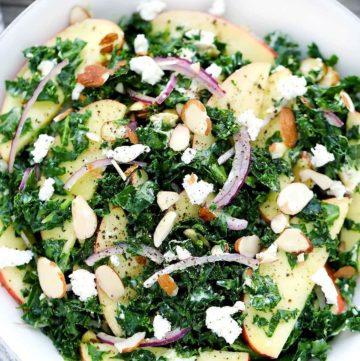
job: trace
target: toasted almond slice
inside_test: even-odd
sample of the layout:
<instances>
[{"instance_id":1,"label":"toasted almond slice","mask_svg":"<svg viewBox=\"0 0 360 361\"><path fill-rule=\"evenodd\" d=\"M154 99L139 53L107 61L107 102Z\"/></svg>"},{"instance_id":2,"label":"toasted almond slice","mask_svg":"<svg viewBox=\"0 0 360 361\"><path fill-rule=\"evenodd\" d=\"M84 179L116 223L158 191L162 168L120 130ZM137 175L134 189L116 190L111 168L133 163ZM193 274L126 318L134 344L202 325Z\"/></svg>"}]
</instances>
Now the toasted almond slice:
<instances>
[{"instance_id":1,"label":"toasted almond slice","mask_svg":"<svg viewBox=\"0 0 360 361\"><path fill-rule=\"evenodd\" d=\"M272 143L269 147L269 151L272 159L277 159L282 158L287 150L287 146L282 142L274 142L276 143Z\"/></svg>"},{"instance_id":2,"label":"toasted almond slice","mask_svg":"<svg viewBox=\"0 0 360 361\"><path fill-rule=\"evenodd\" d=\"M165 275L161 275L157 280L158 284L169 297L173 297L177 295L178 291L178 287L174 280L170 275L166 274Z\"/></svg>"},{"instance_id":3,"label":"toasted almond slice","mask_svg":"<svg viewBox=\"0 0 360 361\"><path fill-rule=\"evenodd\" d=\"M124 173L126 177L130 176L133 172L137 170L139 166L138 164L134 164L132 165L125 170Z\"/></svg>"},{"instance_id":4,"label":"toasted almond slice","mask_svg":"<svg viewBox=\"0 0 360 361\"><path fill-rule=\"evenodd\" d=\"M44 257L40 257L37 262L37 269L40 285L42 290L47 297L57 299L64 297L66 293L66 284L64 275L60 269L57 264Z\"/></svg>"},{"instance_id":5,"label":"toasted almond slice","mask_svg":"<svg viewBox=\"0 0 360 361\"><path fill-rule=\"evenodd\" d=\"M93 236L97 228L97 217L93 209L89 206L87 202L82 196L78 195L72 202L72 217L74 230L77 237L80 241L82 241Z\"/></svg>"},{"instance_id":6,"label":"toasted almond slice","mask_svg":"<svg viewBox=\"0 0 360 361\"><path fill-rule=\"evenodd\" d=\"M311 180L316 184L323 190L325 190L329 189L333 182L333 180L327 176L325 175L310 169L305 169L301 171L300 172L300 177L302 182L307 182L305 181Z\"/></svg>"},{"instance_id":7,"label":"toasted almond slice","mask_svg":"<svg viewBox=\"0 0 360 361\"><path fill-rule=\"evenodd\" d=\"M145 332L139 332L128 338L122 340L116 343L115 344L116 349L121 353L129 353L135 350L142 343L145 338Z\"/></svg>"},{"instance_id":8,"label":"toasted almond slice","mask_svg":"<svg viewBox=\"0 0 360 361\"><path fill-rule=\"evenodd\" d=\"M276 242L275 242L269 246L267 249L261 252L256 254L256 258L261 264L270 263L277 261L278 257L277 255L278 247Z\"/></svg>"},{"instance_id":9,"label":"toasted almond slice","mask_svg":"<svg viewBox=\"0 0 360 361\"><path fill-rule=\"evenodd\" d=\"M319 80L322 79L326 72L326 66L322 60L321 58L307 58L302 61L300 67L300 71L306 76L311 76L312 74L316 75L316 76L315 80Z\"/></svg>"},{"instance_id":10,"label":"toasted almond slice","mask_svg":"<svg viewBox=\"0 0 360 361\"><path fill-rule=\"evenodd\" d=\"M200 218L206 222L209 222L215 219L216 218L216 214L210 211L208 207L201 207L199 210L198 214Z\"/></svg>"},{"instance_id":11,"label":"toasted almond slice","mask_svg":"<svg viewBox=\"0 0 360 361\"><path fill-rule=\"evenodd\" d=\"M207 114L205 106L197 99L190 99L184 106L181 112L181 118L186 126L195 134L200 135L208 135L211 133L212 125L211 121Z\"/></svg>"},{"instance_id":12,"label":"toasted almond slice","mask_svg":"<svg viewBox=\"0 0 360 361\"><path fill-rule=\"evenodd\" d=\"M298 137L297 129L296 124L294 112L289 108L285 107L281 109L280 114L280 130L281 136L285 145L290 148L293 148L296 144Z\"/></svg>"},{"instance_id":13,"label":"toasted almond slice","mask_svg":"<svg viewBox=\"0 0 360 361\"><path fill-rule=\"evenodd\" d=\"M179 199L179 194L175 192L169 191L159 191L157 195L157 203L160 208L162 211L166 210L176 203Z\"/></svg>"},{"instance_id":14,"label":"toasted almond slice","mask_svg":"<svg viewBox=\"0 0 360 361\"><path fill-rule=\"evenodd\" d=\"M174 211L170 211L165 214L165 215L160 221L156 228L153 236L154 242L155 247L160 247L162 243L167 237L170 233L175 223L177 217L177 213Z\"/></svg>"},{"instance_id":15,"label":"toasted almond slice","mask_svg":"<svg viewBox=\"0 0 360 361\"><path fill-rule=\"evenodd\" d=\"M125 289L123 284L121 280L115 271L110 267L106 265L102 265L96 269L95 273L97 285L99 287L106 293L108 297L115 301L119 300L125 293Z\"/></svg>"},{"instance_id":16,"label":"toasted almond slice","mask_svg":"<svg viewBox=\"0 0 360 361\"><path fill-rule=\"evenodd\" d=\"M313 197L313 193L305 184L296 182L288 185L283 189L281 191L278 196L277 200L277 204L280 210L284 213L290 215L294 215L298 213L310 202Z\"/></svg>"},{"instance_id":17,"label":"toasted almond slice","mask_svg":"<svg viewBox=\"0 0 360 361\"><path fill-rule=\"evenodd\" d=\"M59 122L66 118L68 115L74 111L73 108L68 108L68 109L54 117L53 120L55 122Z\"/></svg>"},{"instance_id":18,"label":"toasted almond slice","mask_svg":"<svg viewBox=\"0 0 360 361\"><path fill-rule=\"evenodd\" d=\"M237 252L247 257L252 258L260 251L260 241L259 237L255 235L250 235L252 236L246 236L239 238L235 243L235 247L234 245L236 252Z\"/></svg>"},{"instance_id":19,"label":"toasted almond slice","mask_svg":"<svg viewBox=\"0 0 360 361\"><path fill-rule=\"evenodd\" d=\"M278 234L284 231L285 228L289 226L289 216L282 213L280 213L271 219L271 229L272 229L274 233Z\"/></svg>"},{"instance_id":20,"label":"toasted almond slice","mask_svg":"<svg viewBox=\"0 0 360 361\"><path fill-rule=\"evenodd\" d=\"M86 87L100 87L107 81L109 77L113 72L112 70L108 69L103 66L99 64L92 64L94 65L89 65L85 67L84 72L80 74L78 74L77 78L77 82L81 84Z\"/></svg>"},{"instance_id":21,"label":"toasted almond slice","mask_svg":"<svg viewBox=\"0 0 360 361\"><path fill-rule=\"evenodd\" d=\"M184 108L184 104L180 103L178 103L175 108L178 115L181 116L182 109Z\"/></svg>"},{"instance_id":22,"label":"toasted almond slice","mask_svg":"<svg viewBox=\"0 0 360 361\"><path fill-rule=\"evenodd\" d=\"M190 141L190 132L188 128L184 125L180 124L178 124L172 132L169 143L169 146L172 150L177 151L181 151L185 150L188 146Z\"/></svg>"},{"instance_id":23,"label":"toasted almond slice","mask_svg":"<svg viewBox=\"0 0 360 361\"><path fill-rule=\"evenodd\" d=\"M139 144L139 140L137 134L133 130L129 129L127 129L126 134L126 136L129 140L131 144Z\"/></svg>"},{"instance_id":24,"label":"toasted almond slice","mask_svg":"<svg viewBox=\"0 0 360 361\"><path fill-rule=\"evenodd\" d=\"M99 45L106 45L113 44L119 37L117 33L109 33L103 37L99 43Z\"/></svg>"},{"instance_id":25,"label":"toasted almond slice","mask_svg":"<svg viewBox=\"0 0 360 361\"><path fill-rule=\"evenodd\" d=\"M319 83L320 87L324 88L328 88L334 86L336 86L340 81L340 76L338 72L332 67L327 67L327 71L325 75L321 80Z\"/></svg>"},{"instance_id":26,"label":"toasted almond slice","mask_svg":"<svg viewBox=\"0 0 360 361\"><path fill-rule=\"evenodd\" d=\"M351 266L346 266L339 268L334 274L334 278L344 278L348 279L353 277L354 275L355 277L356 272L355 268Z\"/></svg>"},{"instance_id":27,"label":"toasted almond slice","mask_svg":"<svg viewBox=\"0 0 360 361\"><path fill-rule=\"evenodd\" d=\"M286 252L295 254L306 253L310 253L313 248L311 241L307 238L303 232L296 228L289 228L284 230L282 234L278 237L276 241L278 248Z\"/></svg>"},{"instance_id":28,"label":"toasted almond slice","mask_svg":"<svg viewBox=\"0 0 360 361\"><path fill-rule=\"evenodd\" d=\"M91 17L90 13L85 9L79 6L76 6L71 9L69 19L70 25L75 25L73 24L79 23Z\"/></svg>"},{"instance_id":29,"label":"toasted almond slice","mask_svg":"<svg viewBox=\"0 0 360 361\"><path fill-rule=\"evenodd\" d=\"M348 111L352 113L355 112L355 107L351 98L348 93L346 93L343 89L340 93L340 95L341 99L345 106L348 110Z\"/></svg>"}]
</instances>

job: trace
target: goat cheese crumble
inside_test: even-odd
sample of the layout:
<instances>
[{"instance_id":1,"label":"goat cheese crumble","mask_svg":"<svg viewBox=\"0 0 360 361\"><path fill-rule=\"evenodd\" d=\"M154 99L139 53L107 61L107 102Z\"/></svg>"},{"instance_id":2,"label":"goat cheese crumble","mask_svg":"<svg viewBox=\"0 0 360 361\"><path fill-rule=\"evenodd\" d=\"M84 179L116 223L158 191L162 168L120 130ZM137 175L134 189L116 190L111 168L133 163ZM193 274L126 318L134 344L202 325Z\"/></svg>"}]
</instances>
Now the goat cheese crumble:
<instances>
[{"instance_id":1,"label":"goat cheese crumble","mask_svg":"<svg viewBox=\"0 0 360 361\"><path fill-rule=\"evenodd\" d=\"M196 156L197 150L189 147L190 148L185 149L181 157L181 161L186 164L190 164Z\"/></svg>"},{"instance_id":2,"label":"goat cheese crumble","mask_svg":"<svg viewBox=\"0 0 360 361\"><path fill-rule=\"evenodd\" d=\"M194 51L188 48L183 48L180 50L179 57L180 57L189 61L192 62L193 58L196 54Z\"/></svg>"},{"instance_id":3,"label":"goat cheese crumble","mask_svg":"<svg viewBox=\"0 0 360 361\"><path fill-rule=\"evenodd\" d=\"M222 16L225 14L226 8L225 0L214 0L211 6L208 11L211 14L217 16Z\"/></svg>"},{"instance_id":4,"label":"goat cheese crumble","mask_svg":"<svg viewBox=\"0 0 360 361\"><path fill-rule=\"evenodd\" d=\"M212 32L203 30L195 29L186 31L185 36L190 39L197 38L199 38L194 41L194 44L198 51L202 52L215 47L214 43L215 39L215 34Z\"/></svg>"},{"instance_id":5,"label":"goat cheese crumble","mask_svg":"<svg viewBox=\"0 0 360 361\"><path fill-rule=\"evenodd\" d=\"M282 98L286 100L291 100L296 97L304 95L307 91L307 89L306 84L307 86L306 80L304 77L300 77L292 75L290 76L279 79L278 83L277 84L277 88Z\"/></svg>"},{"instance_id":6,"label":"goat cheese crumble","mask_svg":"<svg viewBox=\"0 0 360 361\"><path fill-rule=\"evenodd\" d=\"M156 315L154 318L153 322L154 334L155 337L160 340L164 339L167 333L171 331L171 323L165 318L160 315Z\"/></svg>"},{"instance_id":7,"label":"goat cheese crumble","mask_svg":"<svg viewBox=\"0 0 360 361\"><path fill-rule=\"evenodd\" d=\"M19 250L6 247L0 247L0 269L6 268L7 267L11 267L24 265L29 263L33 257L33 252L29 250Z\"/></svg>"},{"instance_id":8,"label":"goat cheese crumble","mask_svg":"<svg viewBox=\"0 0 360 361\"><path fill-rule=\"evenodd\" d=\"M149 48L149 43L147 39L144 34L138 34L135 39L134 42L134 49L136 54L145 54L148 52Z\"/></svg>"},{"instance_id":9,"label":"goat cheese crumble","mask_svg":"<svg viewBox=\"0 0 360 361\"><path fill-rule=\"evenodd\" d=\"M162 1L158 0L147 0L145 1L141 1L137 8L138 13L139 12L140 16L143 20L150 21L152 20L160 13L166 8L166 3Z\"/></svg>"},{"instance_id":10,"label":"goat cheese crumble","mask_svg":"<svg viewBox=\"0 0 360 361\"><path fill-rule=\"evenodd\" d=\"M34 144L34 148L31 152L31 154L33 158L34 163L39 163L45 158L49 151L52 145L54 144L55 138L46 134L40 134L38 138Z\"/></svg>"},{"instance_id":11,"label":"goat cheese crumble","mask_svg":"<svg viewBox=\"0 0 360 361\"><path fill-rule=\"evenodd\" d=\"M130 69L141 76L142 81L151 84L149 85L154 85L159 82L164 74L162 70L154 60L154 59L148 56L141 56L130 59Z\"/></svg>"},{"instance_id":12,"label":"goat cheese crumble","mask_svg":"<svg viewBox=\"0 0 360 361\"><path fill-rule=\"evenodd\" d=\"M213 192L214 188L213 184L211 184L202 180L198 181L197 175L193 174L189 175L186 175L183 180L182 184L189 198L191 203L194 204L200 205L205 202L206 199L211 192Z\"/></svg>"},{"instance_id":13,"label":"goat cheese crumble","mask_svg":"<svg viewBox=\"0 0 360 361\"><path fill-rule=\"evenodd\" d=\"M108 158L112 158L117 161L121 163L127 163L136 159L137 157L146 152L146 153L150 151L150 147L140 144L134 144L136 145L126 146L122 146L118 147L113 150L108 150L104 152L105 154Z\"/></svg>"},{"instance_id":14,"label":"goat cheese crumble","mask_svg":"<svg viewBox=\"0 0 360 361\"><path fill-rule=\"evenodd\" d=\"M315 274L311 276L312 281L317 285L320 286L321 289L325 296L327 305L328 304L337 304L338 293L335 285L333 281L324 267L321 267Z\"/></svg>"},{"instance_id":15,"label":"goat cheese crumble","mask_svg":"<svg viewBox=\"0 0 360 361\"><path fill-rule=\"evenodd\" d=\"M330 186L329 190L328 190L327 194L335 196L338 199L343 199L346 192L346 188L345 187L341 181L333 181Z\"/></svg>"},{"instance_id":16,"label":"goat cheese crumble","mask_svg":"<svg viewBox=\"0 0 360 361\"><path fill-rule=\"evenodd\" d=\"M259 134L261 130L268 122L269 121L257 118L252 109L249 109L240 114L237 119L238 124L239 124L246 127L250 138L253 141L255 141Z\"/></svg>"},{"instance_id":17,"label":"goat cheese crumble","mask_svg":"<svg viewBox=\"0 0 360 361\"><path fill-rule=\"evenodd\" d=\"M191 253L186 249L178 245L176 247L176 251L177 257L180 261L192 257Z\"/></svg>"},{"instance_id":18,"label":"goat cheese crumble","mask_svg":"<svg viewBox=\"0 0 360 361\"><path fill-rule=\"evenodd\" d=\"M216 307L211 307L206 310L206 324L207 328L214 332L218 337L223 337L228 344L233 344L240 334L241 334L242 330L238 323L230 316L241 311L245 310L245 306L243 302L237 301L234 306Z\"/></svg>"},{"instance_id":19,"label":"goat cheese crumble","mask_svg":"<svg viewBox=\"0 0 360 361\"><path fill-rule=\"evenodd\" d=\"M311 163L317 168L321 167L325 165L330 162L334 161L335 159L334 155L332 153L328 152L327 148L323 145L319 144L315 144L317 145L313 148L311 148L312 155L311 159Z\"/></svg>"},{"instance_id":20,"label":"goat cheese crumble","mask_svg":"<svg viewBox=\"0 0 360 361\"><path fill-rule=\"evenodd\" d=\"M95 280L95 275L92 273L84 269L78 269L69 276L72 289L72 291L75 295L79 297L80 301L84 302L97 295L97 292Z\"/></svg>"},{"instance_id":21,"label":"goat cheese crumble","mask_svg":"<svg viewBox=\"0 0 360 361\"><path fill-rule=\"evenodd\" d=\"M210 66L205 69L205 71L213 77L213 78L218 79L222 72L222 68L216 64L214 63L213 62Z\"/></svg>"},{"instance_id":22,"label":"goat cheese crumble","mask_svg":"<svg viewBox=\"0 0 360 361\"><path fill-rule=\"evenodd\" d=\"M57 64L58 63L54 60L44 60L42 61L41 61L37 68L37 69L41 74L42 78L46 77L53 69Z\"/></svg>"},{"instance_id":23,"label":"goat cheese crumble","mask_svg":"<svg viewBox=\"0 0 360 361\"><path fill-rule=\"evenodd\" d=\"M52 178L47 178L44 182L39 191L39 200L43 201L47 201L51 198L54 193L54 188L55 180Z\"/></svg>"}]
</instances>

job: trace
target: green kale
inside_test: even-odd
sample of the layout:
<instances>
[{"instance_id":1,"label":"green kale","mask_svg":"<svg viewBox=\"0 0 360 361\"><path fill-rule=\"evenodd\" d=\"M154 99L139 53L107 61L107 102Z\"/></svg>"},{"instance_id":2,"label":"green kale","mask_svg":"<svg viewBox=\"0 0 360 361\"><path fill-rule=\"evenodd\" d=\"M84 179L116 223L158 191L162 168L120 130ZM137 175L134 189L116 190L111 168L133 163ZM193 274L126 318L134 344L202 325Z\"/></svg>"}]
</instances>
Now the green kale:
<instances>
[{"instance_id":1,"label":"green kale","mask_svg":"<svg viewBox=\"0 0 360 361\"><path fill-rule=\"evenodd\" d=\"M168 143L168 138L166 133L160 130L155 129L152 125L149 125L145 127L139 127L136 131L137 134L139 138L140 143L148 146L153 150L162 150L166 148Z\"/></svg>"},{"instance_id":2,"label":"green kale","mask_svg":"<svg viewBox=\"0 0 360 361\"><path fill-rule=\"evenodd\" d=\"M236 121L236 119L233 112L229 110L209 107L207 107L207 113L210 118L212 122L212 132L215 137L221 140L227 140L231 136L238 132L240 128Z\"/></svg>"},{"instance_id":3,"label":"green kale","mask_svg":"<svg viewBox=\"0 0 360 361\"><path fill-rule=\"evenodd\" d=\"M8 112L0 115L0 133L2 136L1 142L5 143L13 138L19 122L21 114L21 109L15 107ZM24 124L21 134L25 134L32 129L31 119L27 118Z\"/></svg>"},{"instance_id":4,"label":"green kale","mask_svg":"<svg viewBox=\"0 0 360 361\"><path fill-rule=\"evenodd\" d=\"M107 352L98 350L93 344L89 343L87 346L88 353L92 361L103 361L104 356L105 356L109 353Z\"/></svg>"},{"instance_id":5,"label":"green kale","mask_svg":"<svg viewBox=\"0 0 360 361\"><path fill-rule=\"evenodd\" d=\"M116 355L113 359L117 360L132 361L166 361L168 360L162 357L158 358L153 354L153 353L148 350L143 350L139 349L127 354L120 354Z\"/></svg>"},{"instance_id":6,"label":"green kale","mask_svg":"<svg viewBox=\"0 0 360 361\"><path fill-rule=\"evenodd\" d=\"M309 57L322 59L327 66L334 66L336 65L338 61L338 57L334 54L329 58L328 59L324 57L320 51L319 47L314 43L312 43L308 45L308 50L307 52Z\"/></svg>"}]
</instances>

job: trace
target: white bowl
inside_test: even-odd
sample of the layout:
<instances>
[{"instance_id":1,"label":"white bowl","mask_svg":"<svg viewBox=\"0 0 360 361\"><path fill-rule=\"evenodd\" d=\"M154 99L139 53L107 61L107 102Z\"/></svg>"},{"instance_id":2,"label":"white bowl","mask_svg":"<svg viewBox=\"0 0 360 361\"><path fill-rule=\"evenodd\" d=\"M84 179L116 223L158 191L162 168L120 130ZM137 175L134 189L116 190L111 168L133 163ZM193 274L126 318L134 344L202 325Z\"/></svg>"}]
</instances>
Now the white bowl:
<instances>
[{"instance_id":1,"label":"white bowl","mask_svg":"<svg viewBox=\"0 0 360 361\"><path fill-rule=\"evenodd\" d=\"M289 34L305 49L307 44L314 41L319 45L324 54L328 56L335 53L340 57L339 69L342 75L356 74L360 76L360 19L336 1L327 0L227 0L227 12L226 17L236 23L248 26L252 31L261 36L273 30L280 30ZM139 0L38 0L22 13L7 29L0 37L0 56L1 62L0 85L0 97L4 92L4 80L13 78L24 61L21 55L24 48L37 44L41 44L67 26L69 10L75 5L79 5L87 7L92 11L95 17L102 17L117 21L121 15L133 13ZM4 289L0 288L0 313L1 317L0 328L0 336L21 361L55 361L62 360L49 340L39 332L25 325L20 318L21 312L16 309L16 304ZM360 340L360 334L344 334L334 342L334 347L330 355L329 361L341 360L354 361L359 360L357 344ZM167 0L169 8L193 9L206 11L213 0Z\"/></svg>"}]
</instances>

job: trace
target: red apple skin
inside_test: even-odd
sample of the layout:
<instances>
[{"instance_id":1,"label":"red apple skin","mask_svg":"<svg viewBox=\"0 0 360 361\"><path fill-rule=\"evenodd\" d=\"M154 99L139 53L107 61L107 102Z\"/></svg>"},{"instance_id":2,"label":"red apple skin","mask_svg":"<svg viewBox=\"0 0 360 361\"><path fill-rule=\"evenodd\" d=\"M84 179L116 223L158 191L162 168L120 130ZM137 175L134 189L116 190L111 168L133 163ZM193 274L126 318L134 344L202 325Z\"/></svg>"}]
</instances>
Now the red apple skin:
<instances>
[{"instance_id":1,"label":"red apple skin","mask_svg":"<svg viewBox=\"0 0 360 361\"><path fill-rule=\"evenodd\" d=\"M24 301L22 296L17 294L16 291L13 290L9 281L3 273L3 272L0 271L0 282L2 285L13 299L20 305L21 305L25 302Z\"/></svg>"},{"instance_id":2,"label":"red apple skin","mask_svg":"<svg viewBox=\"0 0 360 361\"><path fill-rule=\"evenodd\" d=\"M246 327L243 328L243 332L242 334L244 339L250 348L256 353L261 356L266 357L270 359L276 359L274 358L269 356L263 353L262 353L255 348L252 344L248 334L247 331ZM250 361L250 354L249 356L249 361Z\"/></svg>"},{"instance_id":3,"label":"red apple skin","mask_svg":"<svg viewBox=\"0 0 360 361\"><path fill-rule=\"evenodd\" d=\"M325 268L329 276L333 282L338 294L337 299L337 309L336 314L340 314L344 312L346 308L347 305L340 291L335 282L335 278L334 277L333 272L327 264L325 267Z\"/></svg>"}]
</instances>

